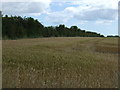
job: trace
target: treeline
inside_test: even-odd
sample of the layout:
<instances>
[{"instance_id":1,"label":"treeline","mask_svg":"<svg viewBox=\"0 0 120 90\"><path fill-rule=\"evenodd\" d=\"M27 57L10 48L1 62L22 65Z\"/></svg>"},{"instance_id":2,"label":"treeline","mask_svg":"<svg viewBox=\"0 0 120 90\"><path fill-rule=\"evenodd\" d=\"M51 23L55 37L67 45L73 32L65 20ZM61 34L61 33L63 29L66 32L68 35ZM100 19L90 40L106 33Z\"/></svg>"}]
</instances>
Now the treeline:
<instances>
[{"instance_id":1,"label":"treeline","mask_svg":"<svg viewBox=\"0 0 120 90\"><path fill-rule=\"evenodd\" d=\"M25 38L30 38L45 37L78 37L76 36L83 37L104 37L104 36L99 34L95 32L91 32L79 29L77 26L72 26L69 28L64 25L60 24L59 26L50 26L46 27L39 22L39 21L34 19L30 17L24 17L24 18L20 16L13 16L9 17L6 15L4 16L2 16L2 35L3 39L10 39Z\"/></svg>"},{"instance_id":2,"label":"treeline","mask_svg":"<svg viewBox=\"0 0 120 90\"><path fill-rule=\"evenodd\" d=\"M109 35L106 37L119 37L119 35Z\"/></svg>"}]
</instances>

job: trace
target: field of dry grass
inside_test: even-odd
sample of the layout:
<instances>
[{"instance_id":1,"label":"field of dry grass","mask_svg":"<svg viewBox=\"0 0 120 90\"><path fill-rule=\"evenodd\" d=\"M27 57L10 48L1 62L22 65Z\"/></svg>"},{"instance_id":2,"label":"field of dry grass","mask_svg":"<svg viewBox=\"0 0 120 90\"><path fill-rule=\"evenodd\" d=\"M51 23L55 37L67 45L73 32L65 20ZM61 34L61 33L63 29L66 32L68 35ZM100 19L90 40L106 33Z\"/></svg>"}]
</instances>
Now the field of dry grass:
<instances>
[{"instance_id":1,"label":"field of dry grass","mask_svg":"<svg viewBox=\"0 0 120 90\"><path fill-rule=\"evenodd\" d=\"M3 88L14 88L18 87L27 88L114 88L118 87L118 75L117 77L118 69L118 53L117 55L118 49L118 42L117 38L105 38L75 37L63 37L59 38L43 38L31 39L9 40L3 40L3 51L2 55L3 61Z\"/></svg>"}]
</instances>

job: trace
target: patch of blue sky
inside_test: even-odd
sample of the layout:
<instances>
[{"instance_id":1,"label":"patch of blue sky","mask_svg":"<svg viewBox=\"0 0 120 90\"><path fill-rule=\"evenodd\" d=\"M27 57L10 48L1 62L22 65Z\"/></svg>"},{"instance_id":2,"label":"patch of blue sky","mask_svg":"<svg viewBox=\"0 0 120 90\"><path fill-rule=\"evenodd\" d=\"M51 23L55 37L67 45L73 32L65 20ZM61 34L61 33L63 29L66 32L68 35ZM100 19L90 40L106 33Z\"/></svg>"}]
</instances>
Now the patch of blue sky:
<instances>
[{"instance_id":1,"label":"patch of blue sky","mask_svg":"<svg viewBox=\"0 0 120 90\"><path fill-rule=\"evenodd\" d=\"M62 11L66 8L69 7L76 7L80 5L73 5L69 2L64 3L66 2L52 2L50 5L51 10L52 12L56 12L57 10L57 12Z\"/></svg>"}]
</instances>

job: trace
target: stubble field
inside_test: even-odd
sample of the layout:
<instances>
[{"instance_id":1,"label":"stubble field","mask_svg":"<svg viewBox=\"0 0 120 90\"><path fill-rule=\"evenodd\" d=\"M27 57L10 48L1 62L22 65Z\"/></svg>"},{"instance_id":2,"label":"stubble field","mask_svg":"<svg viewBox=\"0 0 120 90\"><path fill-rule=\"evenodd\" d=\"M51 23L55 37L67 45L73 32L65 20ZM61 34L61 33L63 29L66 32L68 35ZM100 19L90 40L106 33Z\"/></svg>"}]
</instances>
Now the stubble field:
<instances>
[{"instance_id":1,"label":"stubble field","mask_svg":"<svg viewBox=\"0 0 120 90\"><path fill-rule=\"evenodd\" d=\"M31 39L9 40L3 40L2 43L3 47L2 56L3 61L2 62L3 67L1 68L3 69L2 74L3 78L2 85L3 83L3 88L16 88L20 87L25 88L117 88L118 86L118 39L116 38L101 38L79 37L59 37L57 38L39 38Z\"/></svg>"}]
</instances>

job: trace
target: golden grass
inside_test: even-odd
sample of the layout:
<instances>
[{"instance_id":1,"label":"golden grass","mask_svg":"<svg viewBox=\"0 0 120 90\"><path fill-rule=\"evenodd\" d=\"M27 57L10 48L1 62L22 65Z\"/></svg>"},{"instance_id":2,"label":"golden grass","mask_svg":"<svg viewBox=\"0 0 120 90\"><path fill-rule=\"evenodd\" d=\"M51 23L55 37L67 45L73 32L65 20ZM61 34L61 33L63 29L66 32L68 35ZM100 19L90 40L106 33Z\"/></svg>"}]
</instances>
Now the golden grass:
<instances>
[{"instance_id":1,"label":"golden grass","mask_svg":"<svg viewBox=\"0 0 120 90\"><path fill-rule=\"evenodd\" d=\"M43 38L31 39L9 40L3 40L3 88L13 88L17 87L32 88L114 88L118 87L117 75L118 71L117 68L118 68L117 64L118 54L116 53L117 49L117 43L115 42L116 38L113 39L109 38L92 38L86 37L88 38L76 37L63 37L59 38Z\"/></svg>"}]
</instances>

